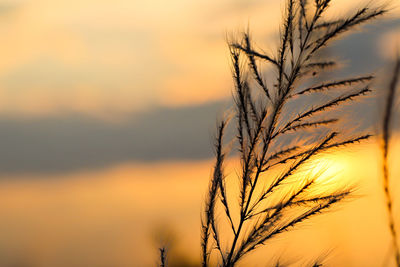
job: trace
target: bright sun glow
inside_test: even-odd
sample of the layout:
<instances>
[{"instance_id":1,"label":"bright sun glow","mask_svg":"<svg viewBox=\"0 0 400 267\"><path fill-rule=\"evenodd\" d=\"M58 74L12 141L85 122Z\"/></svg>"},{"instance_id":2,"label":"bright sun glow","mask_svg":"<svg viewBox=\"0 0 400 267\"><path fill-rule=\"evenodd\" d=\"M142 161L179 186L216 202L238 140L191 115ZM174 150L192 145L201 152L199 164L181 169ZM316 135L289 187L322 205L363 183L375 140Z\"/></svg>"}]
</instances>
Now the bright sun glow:
<instances>
[{"instance_id":1,"label":"bright sun glow","mask_svg":"<svg viewBox=\"0 0 400 267\"><path fill-rule=\"evenodd\" d=\"M328 155L325 155L313 161L310 166L310 174L315 177L317 177L316 181L320 183L327 183L331 184L332 183L336 185L344 183L345 177L344 173L349 170L349 166L344 155L338 154L332 154Z\"/></svg>"}]
</instances>

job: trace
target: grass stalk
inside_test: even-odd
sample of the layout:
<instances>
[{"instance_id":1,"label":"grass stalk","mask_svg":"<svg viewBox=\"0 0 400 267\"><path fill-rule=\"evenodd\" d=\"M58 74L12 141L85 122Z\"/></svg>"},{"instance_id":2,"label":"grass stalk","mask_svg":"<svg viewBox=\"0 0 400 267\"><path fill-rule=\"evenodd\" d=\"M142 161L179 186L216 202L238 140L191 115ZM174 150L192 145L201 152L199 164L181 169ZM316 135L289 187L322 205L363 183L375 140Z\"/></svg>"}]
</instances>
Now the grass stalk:
<instances>
[{"instance_id":1,"label":"grass stalk","mask_svg":"<svg viewBox=\"0 0 400 267\"><path fill-rule=\"evenodd\" d=\"M382 127L383 129L382 141L383 145L382 152L383 162L382 166L383 178L383 188L385 196L386 206L388 214L388 225L390 232L394 251L394 255L395 261L397 266L400 267L400 252L397 233L393 211L393 199L391 193L389 169L388 159L390 144L389 146L393 112L393 108L395 97L395 93L400 73L400 57L397 57L393 75L389 87L387 94L385 108L384 118Z\"/></svg>"}]
</instances>

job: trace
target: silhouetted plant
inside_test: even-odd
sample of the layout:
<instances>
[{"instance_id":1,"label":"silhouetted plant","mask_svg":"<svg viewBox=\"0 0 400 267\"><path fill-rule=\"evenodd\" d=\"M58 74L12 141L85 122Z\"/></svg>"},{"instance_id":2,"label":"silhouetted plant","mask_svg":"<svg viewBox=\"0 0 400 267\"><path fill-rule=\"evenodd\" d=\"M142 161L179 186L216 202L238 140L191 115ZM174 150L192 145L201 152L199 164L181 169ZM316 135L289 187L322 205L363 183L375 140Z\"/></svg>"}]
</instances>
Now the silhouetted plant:
<instances>
[{"instance_id":1,"label":"silhouetted plant","mask_svg":"<svg viewBox=\"0 0 400 267\"><path fill-rule=\"evenodd\" d=\"M396 62L393 75L389 86L386 98L384 118L382 128L383 128L382 143L383 163L382 167L383 173L383 187L385 195L386 201L386 205L388 212L388 224L391 234L395 260L398 267L400 267L400 252L398 243L398 239L395 226L395 222L393 212L393 201L390 188L389 171L388 160L389 150L390 146L389 145L393 112L393 108L395 97L395 93L400 73L400 58L398 55Z\"/></svg>"},{"instance_id":2,"label":"silhouetted plant","mask_svg":"<svg viewBox=\"0 0 400 267\"><path fill-rule=\"evenodd\" d=\"M310 161L323 152L367 139L370 135L347 136L343 133L330 130L329 126L338 121L338 117L324 117L324 115L335 115L331 111L342 105L370 92L368 83L374 78L370 75L347 78L342 80L330 81L309 86L313 77L322 78L318 73L328 71L337 64L330 60L322 60L319 52L335 38L359 25L385 13L385 8L363 7L350 16L331 21L323 19L331 0L316 0L309 4L306 0L288 0L280 36L280 46L275 56L256 50L249 33L244 33L239 41L231 40L229 46L232 62L232 69L235 85L234 98L236 106L234 122L236 126L236 135L235 139L240 159L239 184L237 212L234 208L234 201L230 200L224 172L226 150L223 142L228 121L223 119L219 124L215 144L216 161L208 192L202 217L202 266L209 266L212 252L218 265L230 267L238 263L243 257L277 236L302 222L328 210L351 193L351 188L339 188L321 193L320 173L305 172L304 168L309 166ZM275 76L272 82L266 80L260 64L269 64ZM220 230L224 222L217 218L217 214L220 209L230 229L230 234L221 234ZM344 94L332 96L332 89L344 89ZM294 103L299 100L311 99L312 105ZM321 92L332 97L326 101L319 96ZM298 144L287 141L297 137L303 141ZM284 171L278 175L272 173L277 167ZM322 129L326 133L321 136ZM321 266L318 262L313 266ZM307 135L305 130L311 130Z\"/></svg>"},{"instance_id":3,"label":"silhouetted plant","mask_svg":"<svg viewBox=\"0 0 400 267\"><path fill-rule=\"evenodd\" d=\"M160 255L160 267L166 267L166 249L167 248L163 247L159 249Z\"/></svg>"}]
</instances>

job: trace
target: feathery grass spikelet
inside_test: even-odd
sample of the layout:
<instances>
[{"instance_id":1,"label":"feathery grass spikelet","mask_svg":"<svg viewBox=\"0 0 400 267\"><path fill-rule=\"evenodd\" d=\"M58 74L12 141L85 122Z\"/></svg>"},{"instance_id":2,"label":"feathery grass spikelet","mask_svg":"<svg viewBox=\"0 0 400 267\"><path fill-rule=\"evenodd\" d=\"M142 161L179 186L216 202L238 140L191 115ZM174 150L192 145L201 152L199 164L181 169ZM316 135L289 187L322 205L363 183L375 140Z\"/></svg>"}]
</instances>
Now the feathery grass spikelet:
<instances>
[{"instance_id":1,"label":"feathery grass spikelet","mask_svg":"<svg viewBox=\"0 0 400 267\"><path fill-rule=\"evenodd\" d=\"M352 188L344 188L315 194L315 189L319 186L317 180L320 175L300 175L302 170L317 156L326 151L352 144L368 139L371 135L367 134L350 137L341 132L333 132L327 128L339 118L319 118L346 103L350 103L371 91L368 84L373 78L372 74L333 81L326 81L320 84L300 90L301 86L310 83L306 74L319 71L327 71L338 64L334 61L321 59L317 56L318 52L343 33L347 32L355 27L384 14L386 10L382 7L375 8L365 7L358 10L354 15L331 21L323 20L331 0L287 0L281 31L280 43L275 56L255 50L249 31L244 33L239 41L228 40L232 63L232 73L235 85L234 89L236 141L240 162L238 197L238 211L234 210L227 197L223 168L225 155L222 151L224 131L226 127L226 122L221 122L218 127L216 142L216 161L207 196L202 221L202 263L204 267L209 265L210 256L215 250L218 264L225 267L235 266L243 257L282 233L319 214L329 210L352 193ZM286 114L288 104L297 99L291 96L311 97L320 92L330 93L330 88L346 88L347 92L325 102L319 101L312 106L300 107ZM299 136L305 133L314 137L307 145L289 144L279 147L278 143L292 135ZM218 208L230 226L230 236L221 235L215 213ZM276 75L273 81L265 79L261 70L262 64L271 64ZM278 166L282 168L280 174L271 175L270 171ZM325 135L316 135L317 130L328 130ZM314 266L320 266L320 262L313 262ZM364 84L362 88L354 88L360 84Z\"/></svg>"}]
</instances>

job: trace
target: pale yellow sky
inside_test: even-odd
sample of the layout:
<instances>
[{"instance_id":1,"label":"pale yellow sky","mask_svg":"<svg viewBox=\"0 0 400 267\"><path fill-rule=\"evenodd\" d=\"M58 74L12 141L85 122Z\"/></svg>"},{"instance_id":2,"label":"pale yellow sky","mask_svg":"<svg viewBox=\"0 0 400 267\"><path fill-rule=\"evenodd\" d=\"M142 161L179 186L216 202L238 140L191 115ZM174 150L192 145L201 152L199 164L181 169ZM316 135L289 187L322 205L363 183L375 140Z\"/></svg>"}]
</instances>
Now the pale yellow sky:
<instances>
[{"instance_id":1,"label":"pale yellow sky","mask_svg":"<svg viewBox=\"0 0 400 267\"><path fill-rule=\"evenodd\" d=\"M132 112L161 105L174 106L197 104L230 97L232 87L228 53L225 38L226 33L241 31L249 25L258 43L264 47L267 41L272 48L276 46L273 36L277 32L283 8L282 2L270 0L198 1L175 0L171 1L155 0L149 1L107 0L25 0L13 1L0 1L0 113L28 116L64 112L81 112L95 115ZM358 1L335 0L332 5L332 14L336 15L357 5Z\"/></svg>"}]
</instances>

